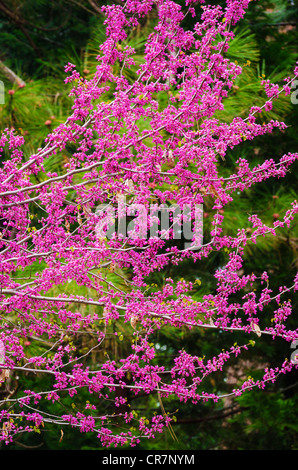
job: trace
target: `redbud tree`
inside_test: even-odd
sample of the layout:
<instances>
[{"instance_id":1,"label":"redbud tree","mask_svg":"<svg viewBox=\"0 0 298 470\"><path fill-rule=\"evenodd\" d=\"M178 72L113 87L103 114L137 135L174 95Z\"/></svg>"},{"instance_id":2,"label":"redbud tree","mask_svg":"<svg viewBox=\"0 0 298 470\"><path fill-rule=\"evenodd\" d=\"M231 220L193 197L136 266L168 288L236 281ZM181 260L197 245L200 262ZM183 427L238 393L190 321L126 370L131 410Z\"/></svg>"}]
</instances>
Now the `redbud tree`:
<instances>
[{"instance_id":1,"label":"redbud tree","mask_svg":"<svg viewBox=\"0 0 298 470\"><path fill-rule=\"evenodd\" d=\"M99 47L95 74L90 79L80 75L73 63L65 65L66 81L73 102L72 114L48 135L43 146L28 158L24 157L24 138L13 129L4 129L0 139L0 150L5 155L0 172L1 259L0 296L1 386L18 377L22 387L15 393L8 393L0 400L1 440L8 444L21 433L39 432L49 426L57 426L58 437L68 426L82 433L93 433L101 446L136 445L143 439L151 439L171 426L174 417L166 411L167 400L173 398L182 403L218 402L228 396L238 396L255 388L263 389L296 367L296 362L281 357L279 368L264 368L261 380L249 378L228 394L207 392L205 381L263 338L272 341L278 338L290 344L298 338L298 330L288 330L287 320L293 311L287 295L298 289L298 275L291 284L272 291L268 272L242 274L246 247L291 225L298 208L296 201L269 227L255 214L248 215L247 224L228 237L223 229L224 209L244 191L271 178L282 179L297 159L298 153L287 153L277 160L271 157L254 166L253 159L240 158L229 175L222 173L226 153L245 141L270 133L286 131L286 123L275 120L263 121L281 95L289 96L298 68L280 86L262 78L264 101L261 106L252 106L246 116L232 118L228 124L217 119L242 68L226 56L234 35L233 29L244 16L250 0L227 0L225 7L208 5L203 1L186 0L184 6L171 0L128 0L101 8L105 16L106 40ZM205 357L181 347L170 359L158 354L157 332L183 328L196 333L227 332L232 336L240 331L246 339L243 344L233 343L214 357ZM196 281L178 280L166 275L169 265L178 273L182 262L197 266L215 252L225 252L228 262L212 273L216 288L198 301L192 295ZM147 38L141 63L135 64L135 49L126 43L128 32L136 28L153 9L157 12L157 21ZM156 409L136 411L133 399L139 396L155 396ZM202 236L204 205L207 196L213 201L209 216L212 229L207 238ZM61 171L56 173L45 171L45 163L58 156L61 161ZM162 288L153 288L150 279L155 272L163 275ZM125 72L137 66L136 80L131 80ZM186 18L192 18L192 31L184 27ZM71 158L64 159L64 149L71 149ZM30 378L30 388L26 388L23 378Z\"/></svg>"}]
</instances>

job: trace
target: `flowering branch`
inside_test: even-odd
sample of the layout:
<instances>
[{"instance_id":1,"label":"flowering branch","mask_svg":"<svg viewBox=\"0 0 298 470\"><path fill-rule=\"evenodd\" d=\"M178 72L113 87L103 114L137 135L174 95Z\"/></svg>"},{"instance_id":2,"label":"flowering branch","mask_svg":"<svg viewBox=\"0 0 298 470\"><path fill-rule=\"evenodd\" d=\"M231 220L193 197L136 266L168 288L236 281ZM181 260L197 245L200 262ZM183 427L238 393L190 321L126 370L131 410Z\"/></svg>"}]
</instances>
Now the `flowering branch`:
<instances>
[{"instance_id":1,"label":"flowering branch","mask_svg":"<svg viewBox=\"0 0 298 470\"><path fill-rule=\"evenodd\" d=\"M0 401L1 439L8 445L18 433L36 432L49 423L95 433L102 445L137 445L142 438L150 439L170 425L172 418L164 410L159 414L139 418L131 403L131 397L155 394L164 399L172 395L182 402L216 401L241 394L255 387L263 388L294 368L297 364L282 360L282 367L265 370L262 380L249 379L229 393L214 394L204 391L204 381L212 372L223 371L229 360L248 350L264 335L290 342L298 339L298 330L289 330L285 323L292 313L291 301L282 301L282 296L298 290L298 275L289 286L280 286L278 292L271 291L268 273L241 275L246 247L269 234L275 236L282 227L290 227L298 209L296 200L282 218L268 227L254 213L246 220L252 227L242 227L232 236L224 235L224 207L233 201L234 195L270 178L284 178L297 158L298 153L287 153L277 162L271 158L252 168L244 157L238 160L236 171L223 177L222 164L228 152L245 141L288 127L282 122L273 120L259 124L258 114L269 111L282 93L288 94L294 78L298 76L298 66L283 87L262 80L266 96L263 106L251 108L246 118L235 117L229 124L214 117L224 109L224 100L243 69L226 57L235 24L244 17L250 0L228 0L225 8L187 0L185 10L172 0L129 0L101 8L106 18L106 40L100 47L95 75L89 80L80 76L73 64L67 64L65 82L71 86L70 95L73 99L72 115L46 137L45 146L25 161L23 155L24 138L11 129L4 130L0 139L0 152L10 152L0 171L0 257L1 261L0 292L1 317L0 338L3 350L0 360L2 382L17 373L36 377L34 389L21 391L17 397L10 396ZM168 328L238 333L254 338L241 346L235 345L208 360L181 350L177 351L169 367L158 356L157 332ZM151 275L173 267L178 271L181 262L200 263L216 250L228 253L227 264L214 272L215 290L196 301L192 293L198 282L175 281L171 276L164 276L162 286L157 289L149 281ZM133 29L153 8L157 8L158 22L147 40L135 80L129 80L123 71L135 68L135 51L127 42L127 31ZM202 241L194 229L203 230L197 215L208 197L211 201L213 216L209 241ZM62 152L69 143L75 149L58 174L44 171L45 161ZM72 412L51 413L51 403L57 404L70 397L74 400ZM171 202L176 208L163 228L154 206L161 210ZM182 221L191 232L186 246L179 245ZM187 14L198 19L192 31L186 30L181 26ZM46 380L46 392L38 390L40 377ZM114 407L115 413L105 414L103 403ZM269 319L265 312L277 302L277 307ZM42 400L47 400L48 408L39 406ZM85 406L82 396L91 396ZM121 433L112 423L121 424ZM159 227L151 237L155 223Z\"/></svg>"}]
</instances>

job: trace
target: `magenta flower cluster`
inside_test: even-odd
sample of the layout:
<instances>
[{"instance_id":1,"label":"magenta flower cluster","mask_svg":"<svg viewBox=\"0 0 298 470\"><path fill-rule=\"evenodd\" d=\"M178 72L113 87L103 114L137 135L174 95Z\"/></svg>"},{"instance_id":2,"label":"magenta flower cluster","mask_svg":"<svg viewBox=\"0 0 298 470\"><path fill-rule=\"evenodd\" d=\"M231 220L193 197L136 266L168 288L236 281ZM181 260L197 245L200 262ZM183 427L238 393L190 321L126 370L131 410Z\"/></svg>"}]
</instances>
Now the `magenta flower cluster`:
<instances>
[{"instance_id":1,"label":"magenta flower cluster","mask_svg":"<svg viewBox=\"0 0 298 470\"><path fill-rule=\"evenodd\" d=\"M255 387L262 389L297 365L283 358L279 367L264 370L261 380L248 379L227 394L210 394L204 390L204 380L213 373L224 369L230 359L238 356L264 337L281 338L288 342L298 340L298 330L288 330L286 323L293 310L285 294L298 289L298 275L290 286L280 286L278 292L272 292L268 273L243 274L245 249L249 243L257 243L260 237L275 236L280 228L290 227L298 209L297 200L268 227L255 213L247 218L247 227L240 227L233 237L223 231L224 209L240 193L270 178L283 178L297 159L298 153L287 153L279 159L269 158L256 166L243 157L239 159L233 173L223 176L222 164L228 151L244 142L266 134L286 130L286 124L275 120L263 121L260 115L271 111L280 94L288 95L292 82L298 75L298 66L281 86L263 79L264 105L251 107L247 116L235 117L228 124L217 119L242 68L225 56L233 37L233 28L244 16L251 0L227 0L225 8L207 5L205 1L186 0L184 7L172 0L127 0L101 8L105 16L106 40L99 48L95 75L90 79L82 76L70 62L65 69L73 103L72 114L46 137L45 145L28 158L24 156L24 138L13 129L5 129L0 138L0 150L5 156L0 171L0 264L0 338L5 354L1 359L0 380L4 388L7 377L30 376L30 389L0 399L0 439L9 444L21 432L41 432L49 424L57 426L57 432L70 426L84 433L94 433L102 446L137 445L142 438L151 439L171 424L172 418L166 411L167 398L174 395L180 403L215 401L238 395ZM119 201L124 201L128 210L133 203L147 208L151 202L202 205L208 196L213 201L210 239L199 247L182 249L163 238L98 237L96 229L103 215L95 210L100 204L116 208ZM241 346L236 344L212 358L196 356L184 349L177 352L171 363L162 363L156 331L170 328L179 329L240 332L247 334L247 342ZM175 281L168 276L159 290L147 282L151 275L173 265L178 270L181 262L198 263L220 249L228 252L228 262L213 273L217 289L198 302L191 294L197 282ZM147 38L141 63L137 62L134 48L126 44L127 36L155 8L157 23ZM128 398L152 394L156 399L156 413L151 416L139 415ZM56 155L61 156L60 173L47 172L44 164ZM192 31L183 28L183 21L190 15L195 23ZM273 304L274 316L268 320L265 307ZM75 148L70 159L63 159L64 149ZM72 406L58 406L71 398ZM261 294L256 294L255 285L260 286ZM130 79L137 67L136 79ZM235 302L235 293L242 302ZM41 382L49 389L41 389Z\"/></svg>"}]
</instances>

